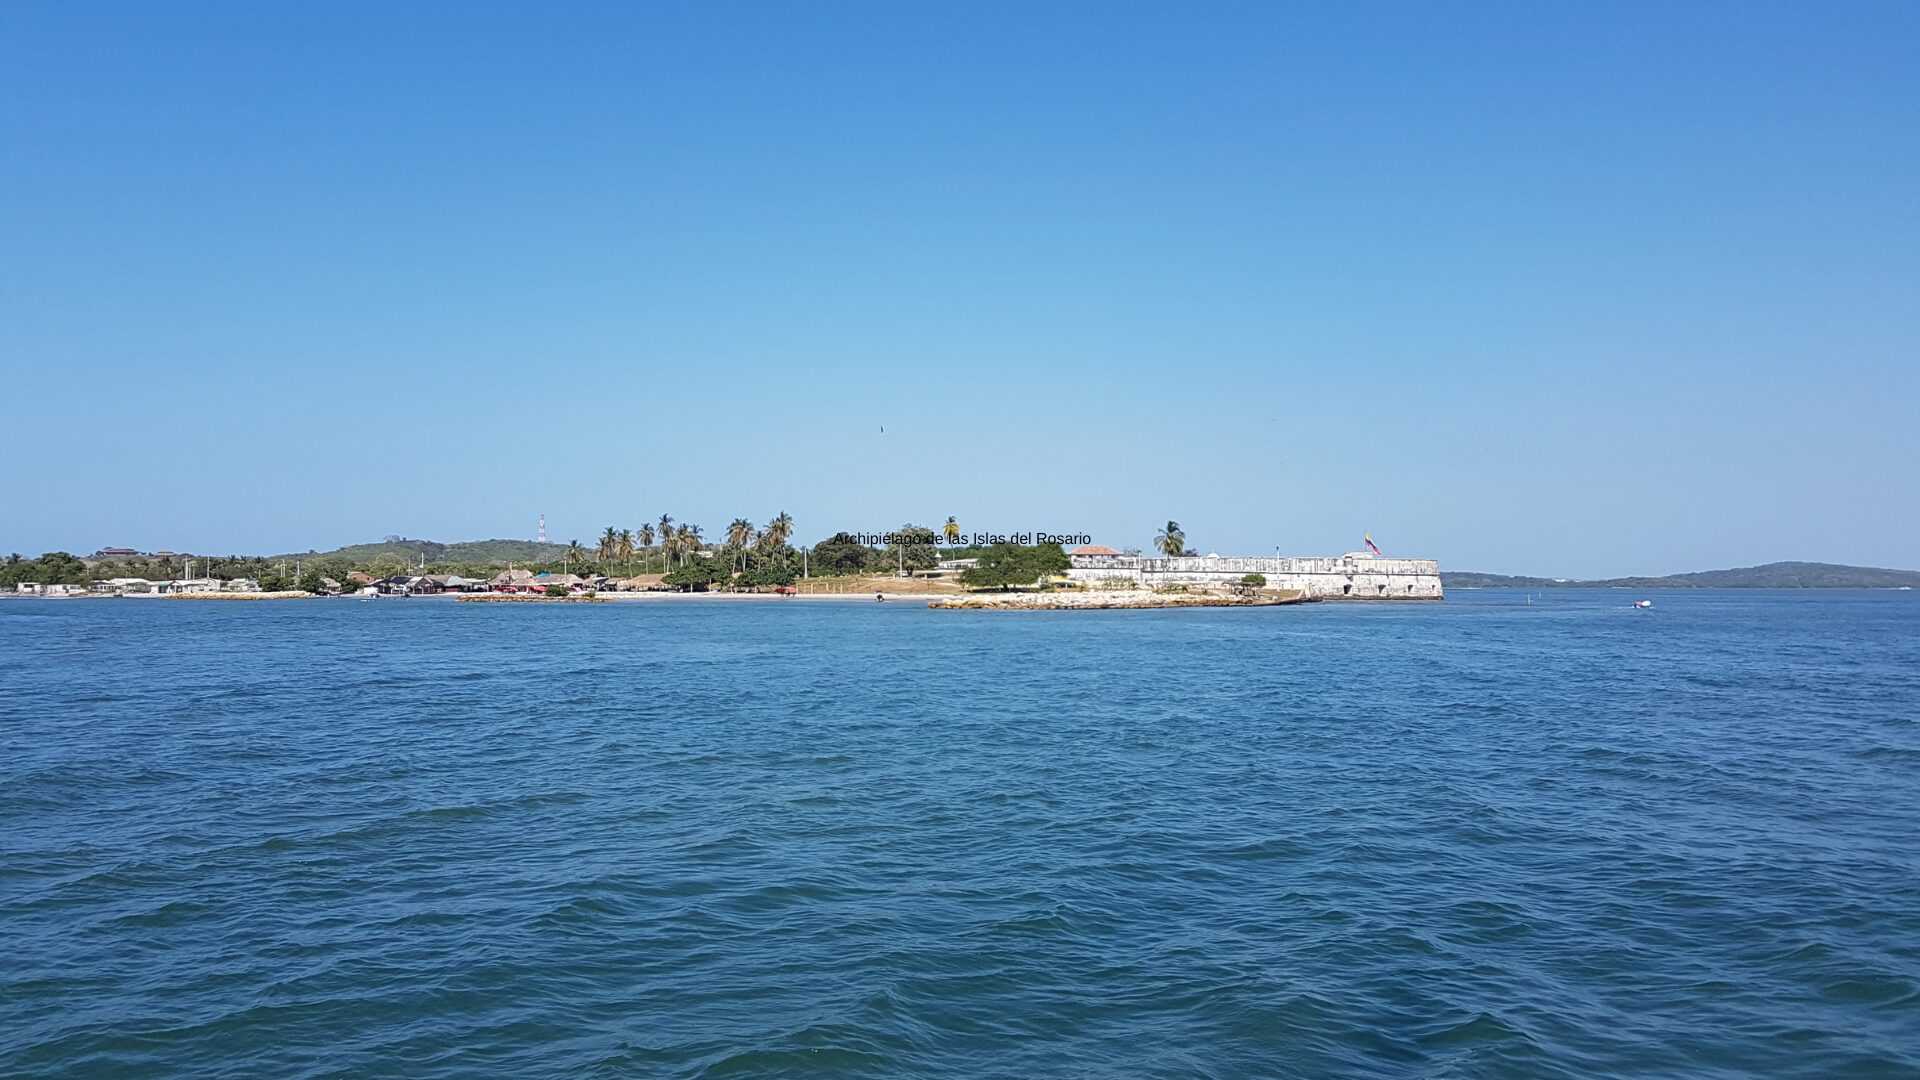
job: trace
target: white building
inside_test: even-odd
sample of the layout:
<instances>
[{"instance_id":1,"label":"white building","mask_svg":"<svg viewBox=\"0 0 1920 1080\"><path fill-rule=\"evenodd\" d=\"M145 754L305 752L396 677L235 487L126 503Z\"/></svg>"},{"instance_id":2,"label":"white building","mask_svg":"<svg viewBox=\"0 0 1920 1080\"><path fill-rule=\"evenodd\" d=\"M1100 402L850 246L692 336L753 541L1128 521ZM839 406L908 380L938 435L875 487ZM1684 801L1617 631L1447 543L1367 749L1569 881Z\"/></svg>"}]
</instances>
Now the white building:
<instances>
[{"instance_id":1,"label":"white building","mask_svg":"<svg viewBox=\"0 0 1920 1080\"><path fill-rule=\"evenodd\" d=\"M98 581L94 582L93 591L114 595L148 595L157 593L160 583L142 578L123 577Z\"/></svg>"}]
</instances>

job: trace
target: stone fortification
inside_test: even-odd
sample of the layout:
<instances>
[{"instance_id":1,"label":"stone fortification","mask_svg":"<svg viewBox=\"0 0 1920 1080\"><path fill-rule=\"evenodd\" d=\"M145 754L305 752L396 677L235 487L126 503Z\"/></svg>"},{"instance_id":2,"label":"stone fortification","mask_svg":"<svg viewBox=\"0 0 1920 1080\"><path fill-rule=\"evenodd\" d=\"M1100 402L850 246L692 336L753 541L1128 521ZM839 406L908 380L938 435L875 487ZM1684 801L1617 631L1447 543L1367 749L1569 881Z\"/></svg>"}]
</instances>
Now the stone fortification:
<instances>
[{"instance_id":1,"label":"stone fortification","mask_svg":"<svg viewBox=\"0 0 1920 1080\"><path fill-rule=\"evenodd\" d=\"M1367 553L1352 553L1335 557L1233 557L1211 556L1156 558L1139 556L1071 553L1069 579L1094 585L1113 584L1123 580L1144 588L1174 585L1225 587L1235 584L1248 574L1264 574L1268 588L1300 591L1310 599L1393 600L1438 600L1444 596L1436 560L1379 558Z\"/></svg>"}]
</instances>

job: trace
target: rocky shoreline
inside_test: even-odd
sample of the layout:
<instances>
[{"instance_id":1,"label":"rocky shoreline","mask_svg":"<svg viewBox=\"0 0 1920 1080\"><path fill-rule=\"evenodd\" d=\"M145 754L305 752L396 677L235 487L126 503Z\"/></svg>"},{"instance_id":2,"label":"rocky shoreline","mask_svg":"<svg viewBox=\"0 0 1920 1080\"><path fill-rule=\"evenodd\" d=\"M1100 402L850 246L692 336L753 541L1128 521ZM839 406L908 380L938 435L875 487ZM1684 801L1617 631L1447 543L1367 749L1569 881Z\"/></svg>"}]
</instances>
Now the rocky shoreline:
<instances>
[{"instance_id":1,"label":"rocky shoreline","mask_svg":"<svg viewBox=\"0 0 1920 1080\"><path fill-rule=\"evenodd\" d=\"M1281 606L1309 602L1304 592L1284 590L1262 590L1250 592L1151 592L1139 590L1087 591L1060 590L1056 591L994 594L985 593L943 598L927 603L929 608L947 610L1087 610Z\"/></svg>"}]
</instances>

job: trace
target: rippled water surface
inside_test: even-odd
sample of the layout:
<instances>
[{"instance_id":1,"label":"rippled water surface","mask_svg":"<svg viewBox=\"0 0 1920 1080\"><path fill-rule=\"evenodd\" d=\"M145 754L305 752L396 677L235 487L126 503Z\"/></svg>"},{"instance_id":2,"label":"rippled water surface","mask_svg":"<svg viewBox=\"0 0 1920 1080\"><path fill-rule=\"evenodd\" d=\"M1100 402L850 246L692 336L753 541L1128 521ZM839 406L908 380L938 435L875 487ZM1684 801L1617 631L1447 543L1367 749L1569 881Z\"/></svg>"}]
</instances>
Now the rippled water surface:
<instances>
[{"instance_id":1,"label":"rippled water surface","mask_svg":"<svg viewBox=\"0 0 1920 1080\"><path fill-rule=\"evenodd\" d=\"M593 605L89 600L0 603L0 1075L61 1077L1168 1076L1913 1076L1920 1073L1920 593L1675 593L1636 613L1624 593L1482 593L1432 605L1033 614L933 612L914 605L688 600Z\"/></svg>"}]
</instances>

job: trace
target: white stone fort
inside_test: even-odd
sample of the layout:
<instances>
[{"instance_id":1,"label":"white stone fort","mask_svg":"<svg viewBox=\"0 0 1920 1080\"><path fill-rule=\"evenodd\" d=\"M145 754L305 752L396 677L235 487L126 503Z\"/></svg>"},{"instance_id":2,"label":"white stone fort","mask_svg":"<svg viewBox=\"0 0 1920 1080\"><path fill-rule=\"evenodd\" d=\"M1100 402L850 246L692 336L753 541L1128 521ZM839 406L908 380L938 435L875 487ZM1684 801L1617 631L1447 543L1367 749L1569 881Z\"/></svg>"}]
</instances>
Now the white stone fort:
<instances>
[{"instance_id":1,"label":"white stone fort","mask_svg":"<svg viewBox=\"0 0 1920 1080\"><path fill-rule=\"evenodd\" d=\"M1229 557L1211 554L1205 556L1151 557L1125 554L1106 547L1087 545L1069 552L1069 579L1094 585L1126 583L1139 588L1171 585L1232 586L1251 573L1265 576L1267 588L1301 591L1314 600L1439 600L1444 597L1437 560L1375 557L1371 552L1352 552L1335 557Z\"/></svg>"}]
</instances>

